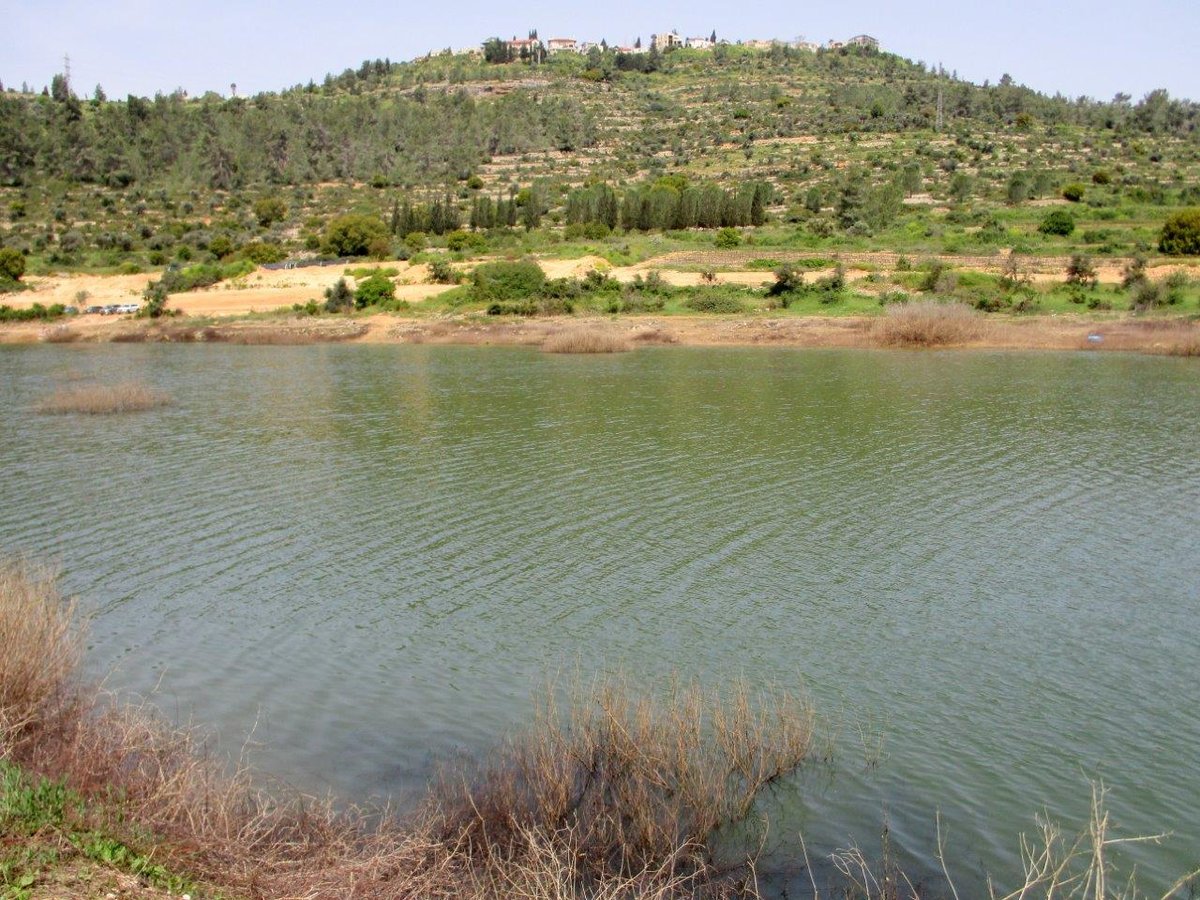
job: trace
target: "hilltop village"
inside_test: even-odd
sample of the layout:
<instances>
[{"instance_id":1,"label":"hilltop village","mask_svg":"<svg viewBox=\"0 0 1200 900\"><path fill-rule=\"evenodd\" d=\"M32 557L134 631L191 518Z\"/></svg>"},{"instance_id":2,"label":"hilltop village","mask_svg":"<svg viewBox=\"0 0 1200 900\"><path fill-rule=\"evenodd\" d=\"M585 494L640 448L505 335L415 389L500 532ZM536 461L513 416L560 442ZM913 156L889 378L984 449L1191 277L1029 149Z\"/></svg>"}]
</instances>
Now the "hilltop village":
<instances>
[{"instance_id":1,"label":"hilltop village","mask_svg":"<svg viewBox=\"0 0 1200 900\"><path fill-rule=\"evenodd\" d=\"M611 45L605 40L596 42L568 37L552 37L543 41L535 29L528 32L525 38L515 36L507 40L494 37L486 41L479 48L471 47L458 52L473 55L482 55L494 61L501 54L511 61L521 60L538 61L549 56L611 51L632 55L683 49L711 51L722 45L729 45L761 50L783 47L814 52L822 49L835 50L847 47L858 47L878 51L881 42L869 35L862 34L843 40L830 40L822 44L802 39L787 41L776 39L750 39L733 42L718 38L715 30L707 36L681 36L677 29L652 34L649 41L644 43L640 36L630 45Z\"/></svg>"}]
</instances>

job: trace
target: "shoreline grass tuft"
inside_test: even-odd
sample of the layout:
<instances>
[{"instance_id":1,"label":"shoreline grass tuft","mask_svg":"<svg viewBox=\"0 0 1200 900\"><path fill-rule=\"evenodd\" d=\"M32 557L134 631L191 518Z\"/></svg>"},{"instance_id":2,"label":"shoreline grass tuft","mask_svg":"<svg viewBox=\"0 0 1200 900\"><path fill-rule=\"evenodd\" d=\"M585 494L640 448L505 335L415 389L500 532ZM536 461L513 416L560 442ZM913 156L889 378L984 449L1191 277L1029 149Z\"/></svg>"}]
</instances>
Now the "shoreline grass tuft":
<instances>
[{"instance_id":1,"label":"shoreline grass tuft","mask_svg":"<svg viewBox=\"0 0 1200 900\"><path fill-rule=\"evenodd\" d=\"M571 354L601 354L625 352L632 350L632 346L628 339L622 335L599 327L580 326L556 332L548 336L542 344L542 350L548 353Z\"/></svg>"},{"instance_id":2,"label":"shoreline grass tuft","mask_svg":"<svg viewBox=\"0 0 1200 900\"><path fill-rule=\"evenodd\" d=\"M874 335L879 343L886 346L928 347L961 345L980 339L985 335L987 326L979 312L961 303L930 300L919 300L908 303L889 306L884 316L875 322Z\"/></svg>"}]
</instances>

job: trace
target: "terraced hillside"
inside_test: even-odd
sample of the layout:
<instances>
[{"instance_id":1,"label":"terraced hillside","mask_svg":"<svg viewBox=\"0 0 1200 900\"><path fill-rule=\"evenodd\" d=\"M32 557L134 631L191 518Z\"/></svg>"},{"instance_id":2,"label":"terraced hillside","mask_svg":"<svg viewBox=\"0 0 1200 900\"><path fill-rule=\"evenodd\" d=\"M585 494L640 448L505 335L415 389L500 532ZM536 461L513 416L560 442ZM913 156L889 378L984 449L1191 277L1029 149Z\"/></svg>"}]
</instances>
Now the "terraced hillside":
<instances>
[{"instance_id":1,"label":"terraced hillside","mask_svg":"<svg viewBox=\"0 0 1200 900\"><path fill-rule=\"evenodd\" d=\"M46 95L0 93L0 243L22 255L27 275L67 271L137 274L168 266L259 264L326 255L462 262L488 255L597 256L627 266L673 251L759 247L761 258L887 252L914 259L937 256L979 258L1092 256L1118 264L1160 251L1162 225L1182 207L1200 204L1200 106L1156 92L1136 102L1121 96L1109 102L1043 96L1003 78L998 85L974 85L890 54L862 49L817 52L723 46L712 52L682 50L634 59L609 52L555 57L543 65L486 63L479 56L445 54L398 65L378 60L317 83L245 99L167 97L81 100L61 78Z\"/></svg>"}]
</instances>

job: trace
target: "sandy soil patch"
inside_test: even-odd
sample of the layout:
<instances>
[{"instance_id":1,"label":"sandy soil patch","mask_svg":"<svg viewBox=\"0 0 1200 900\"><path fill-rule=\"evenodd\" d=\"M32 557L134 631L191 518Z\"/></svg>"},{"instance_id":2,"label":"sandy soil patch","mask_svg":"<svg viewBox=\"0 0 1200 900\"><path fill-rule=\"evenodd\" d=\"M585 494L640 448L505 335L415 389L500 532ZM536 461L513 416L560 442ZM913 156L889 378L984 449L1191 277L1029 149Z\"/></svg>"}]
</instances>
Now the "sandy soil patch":
<instances>
[{"instance_id":1,"label":"sandy soil patch","mask_svg":"<svg viewBox=\"0 0 1200 900\"><path fill-rule=\"evenodd\" d=\"M244 278L222 283L200 291L172 295L168 305L188 315L225 316L269 311L323 298L324 291L344 275L345 266L312 266L287 270L258 270ZM158 273L129 276L71 275L29 279L32 290L5 299L12 306L27 307L37 302L47 306L57 303L81 306L140 302L142 291ZM398 269L396 296L411 302L419 302L444 292L453 286L426 283L429 268L424 265L411 266L402 262L387 262L379 266ZM80 322L102 317L93 315L79 317ZM82 291L87 297L78 301Z\"/></svg>"}]
</instances>

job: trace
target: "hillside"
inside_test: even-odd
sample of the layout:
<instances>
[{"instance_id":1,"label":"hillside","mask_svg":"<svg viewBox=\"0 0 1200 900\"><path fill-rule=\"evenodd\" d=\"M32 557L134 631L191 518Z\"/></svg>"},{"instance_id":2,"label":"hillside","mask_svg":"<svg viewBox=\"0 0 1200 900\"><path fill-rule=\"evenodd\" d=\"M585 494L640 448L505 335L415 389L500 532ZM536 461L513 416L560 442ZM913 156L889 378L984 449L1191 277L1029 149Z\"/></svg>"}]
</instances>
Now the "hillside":
<instances>
[{"instance_id":1,"label":"hillside","mask_svg":"<svg viewBox=\"0 0 1200 900\"><path fill-rule=\"evenodd\" d=\"M977 86L890 54L858 48L818 52L726 46L712 52L682 50L633 58L610 52L556 57L541 65L487 63L477 56L444 54L402 64L378 61L291 90L247 98L79 99L61 78L46 95L0 93L0 241L25 255L27 271L143 272L174 262L266 263L322 255L428 260L429 251L446 251L457 262L488 254L598 255L625 266L668 251L740 244L822 256L881 250L914 256L994 256L999 253L1062 258L1078 252L1116 259L1157 252L1163 222L1182 206L1200 204L1200 106L1156 92L1137 102L1052 98L1011 83ZM330 230L333 220L350 213L367 217L346 241Z\"/></svg>"}]
</instances>

